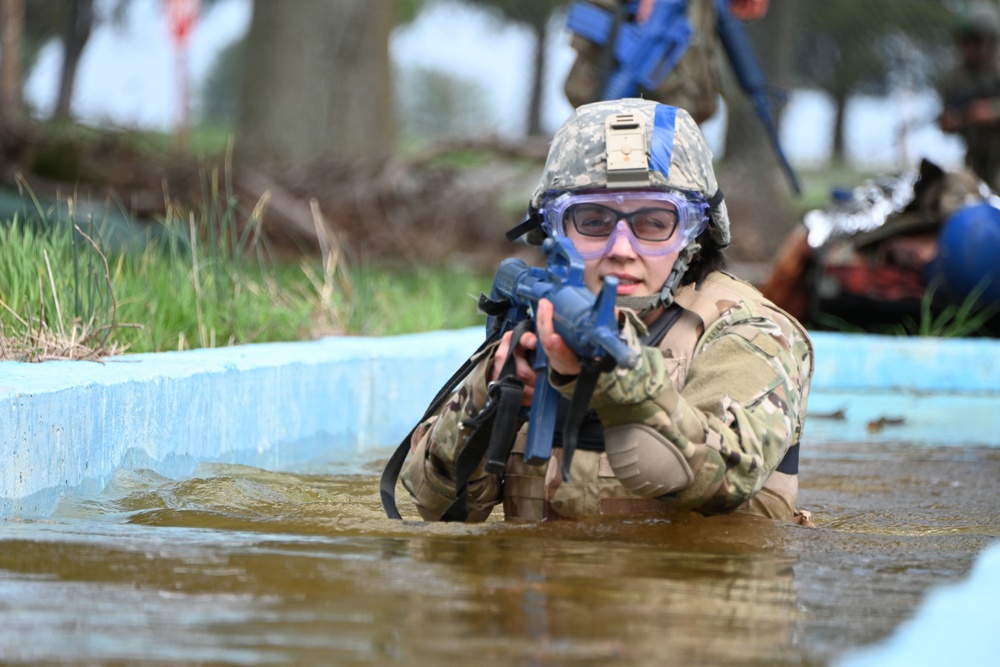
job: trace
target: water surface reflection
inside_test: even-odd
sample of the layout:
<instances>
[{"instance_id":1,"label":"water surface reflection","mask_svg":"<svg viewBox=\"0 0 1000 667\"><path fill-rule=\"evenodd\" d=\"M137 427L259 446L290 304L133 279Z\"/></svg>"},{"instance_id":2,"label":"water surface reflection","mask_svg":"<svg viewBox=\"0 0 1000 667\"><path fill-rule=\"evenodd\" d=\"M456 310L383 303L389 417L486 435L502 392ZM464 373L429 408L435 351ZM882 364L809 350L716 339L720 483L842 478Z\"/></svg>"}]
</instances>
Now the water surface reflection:
<instances>
[{"instance_id":1,"label":"water surface reflection","mask_svg":"<svg viewBox=\"0 0 1000 667\"><path fill-rule=\"evenodd\" d=\"M847 648L880 639L911 614L929 586L963 577L978 552L1000 535L1000 515L992 488L1000 474L1000 452L993 450L931 450L898 446L816 445L802 463L803 503L816 512L818 530L748 518L679 515L656 519L638 517L523 526L492 522L475 527L384 520L375 488L383 457L360 466L333 462L300 472L276 472L238 466L206 466L193 480L170 480L145 471L122 471L100 497L68 499L50 520L0 523L0 657L6 662L285 664L439 663L456 660L512 664L591 664L824 665Z\"/></svg>"}]
</instances>

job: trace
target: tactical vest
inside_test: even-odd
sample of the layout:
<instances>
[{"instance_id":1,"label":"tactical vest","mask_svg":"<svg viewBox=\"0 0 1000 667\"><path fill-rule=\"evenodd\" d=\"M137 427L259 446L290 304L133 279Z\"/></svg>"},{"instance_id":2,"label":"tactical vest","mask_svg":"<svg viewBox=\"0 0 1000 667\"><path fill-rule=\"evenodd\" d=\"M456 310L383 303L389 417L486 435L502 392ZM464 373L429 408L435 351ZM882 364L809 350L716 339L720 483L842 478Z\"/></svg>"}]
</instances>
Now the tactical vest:
<instances>
[{"instance_id":1,"label":"tactical vest","mask_svg":"<svg viewBox=\"0 0 1000 667\"><path fill-rule=\"evenodd\" d=\"M567 498L559 489L562 483L558 472L562 453L557 436L552 458L544 470L523 463L526 430L519 431L504 477L504 512L508 521L536 521L580 515L660 512L674 510L677 502L669 498L643 498L630 495L615 478L601 442L602 427L594 415L581 431L579 449L574 460L574 479L584 478L588 488ZM679 392L683 390L694 353L702 336L722 315L740 302L750 302L775 311L800 330L804 339L809 340L806 332L793 318L766 299L752 286L721 272L713 272L699 287L685 286L678 289L674 302L683 309L657 346L664 356L671 382ZM796 510L797 491L798 447L802 423L801 418L792 439L794 443L779 466L769 477L761 490L736 511L773 518L809 524L808 514ZM649 428L636 424L632 427L618 427L617 438L622 428ZM713 436L721 442L720 435L709 433L709 439Z\"/></svg>"}]
</instances>

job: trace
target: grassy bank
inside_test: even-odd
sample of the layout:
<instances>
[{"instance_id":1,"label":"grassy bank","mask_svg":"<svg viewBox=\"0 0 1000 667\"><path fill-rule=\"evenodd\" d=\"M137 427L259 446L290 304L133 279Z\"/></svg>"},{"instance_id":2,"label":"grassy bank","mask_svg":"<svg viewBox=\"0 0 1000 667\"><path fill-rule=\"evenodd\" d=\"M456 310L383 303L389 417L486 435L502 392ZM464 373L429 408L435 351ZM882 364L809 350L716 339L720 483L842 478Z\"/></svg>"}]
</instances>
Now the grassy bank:
<instances>
[{"instance_id":1,"label":"grassy bank","mask_svg":"<svg viewBox=\"0 0 1000 667\"><path fill-rule=\"evenodd\" d=\"M71 219L13 219L0 224L0 247L4 248L0 271L0 358L31 361L52 358L96 358L110 353L167 351L258 342L306 340L325 335L387 335L426 330L471 326L482 322L472 296L488 288L490 276L465 269L389 267L352 262L334 249L319 257L284 263L274 259L252 215L238 224L235 210L212 205L197 214L176 211L157 228L141 251L115 247L100 224L73 223Z\"/></svg>"}]
</instances>

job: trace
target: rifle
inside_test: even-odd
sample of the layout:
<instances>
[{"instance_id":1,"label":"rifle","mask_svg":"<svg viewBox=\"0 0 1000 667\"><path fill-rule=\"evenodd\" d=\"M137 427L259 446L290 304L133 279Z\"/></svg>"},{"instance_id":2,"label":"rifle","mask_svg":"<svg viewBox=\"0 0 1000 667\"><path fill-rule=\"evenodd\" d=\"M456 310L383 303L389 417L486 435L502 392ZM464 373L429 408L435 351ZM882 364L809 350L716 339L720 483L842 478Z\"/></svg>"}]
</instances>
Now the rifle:
<instances>
[{"instance_id":1,"label":"rifle","mask_svg":"<svg viewBox=\"0 0 1000 667\"><path fill-rule=\"evenodd\" d=\"M528 267L521 259L509 258L499 264L489 298L481 295L479 307L487 314L487 337L475 354L448 380L431 402L421 422L435 412L481 361L481 353L508 331L513 331L510 346L515 349L519 335L533 326L531 316L542 298L548 299L554 304L554 329L579 356L581 369L563 431L562 477L568 481L570 466L585 413L600 373L609 368L611 362L630 367L636 366L639 357L620 339L614 310L618 279L606 276L600 295L594 295L584 284L584 262L568 238L546 239L542 246L548 260L546 268ZM524 384L513 373L515 356L509 354L498 379L490 385L488 402L480 413L462 424L472 430L456 460L456 499L440 518L445 521L464 521L468 515L468 480L486 456L485 471L502 476L513 444ZM539 344L532 361L537 376L529 417L530 421L525 459L529 464L540 464L550 460L559 395L548 381L547 357ZM417 426L403 439L387 463L380 478L380 498L388 519L401 519L395 500L395 487Z\"/></svg>"},{"instance_id":2,"label":"rifle","mask_svg":"<svg viewBox=\"0 0 1000 667\"><path fill-rule=\"evenodd\" d=\"M490 312L497 313L486 320L489 338L526 324L542 298L552 301L555 330L579 357L582 369L564 428L562 475L564 480L569 480L569 472L580 424L600 372L611 367L608 362L634 368L639 356L621 340L615 314L615 303L618 280L610 276L606 277L599 295L595 295L584 285L584 262L568 238L545 239L542 247L547 259L546 268L530 267L518 258L508 258L498 266L488 303ZM548 359L540 344L535 352L532 364L537 374L529 417L525 462L532 465L543 463L550 459L559 394L548 381ZM505 438L509 441L501 446L490 446L485 467L488 473L503 474L512 439Z\"/></svg>"},{"instance_id":3,"label":"rifle","mask_svg":"<svg viewBox=\"0 0 1000 667\"><path fill-rule=\"evenodd\" d=\"M767 82L758 62L752 45L741 21L732 16L728 7L729 0L716 0L717 12L717 32L738 80L745 93L752 98L755 111L763 124L779 161L789 180L791 186L796 195L801 195L801 186L797 176L781 147L776 124L774 120L767 88Z\"/></svg>"},{"instance_id":4,"label":"rifle","mask_svg":"<svg viewBox=\"0 0 1000 667\"><path fill-rule=\"evenodd\" d=\"M686 0L657 0L649 19L641 25L631 22L621 22L611 12L579 0L570 7L566 26L572 31L591 41L612 51L617 65L603 89L601 99L607 100L635 96L640 86L647 90L655 90L672 70L687 49L693 30L686 17ZM767 82L742 22L730 13L728 0L715 0L717 11L717 33L741 87L752 100L756 114L764 125L773 148L795 194L801 195L801 185L781 146L771 107ZM637 2L633 1L626 4L633 15Z\"/></svg>"}]
</instances>

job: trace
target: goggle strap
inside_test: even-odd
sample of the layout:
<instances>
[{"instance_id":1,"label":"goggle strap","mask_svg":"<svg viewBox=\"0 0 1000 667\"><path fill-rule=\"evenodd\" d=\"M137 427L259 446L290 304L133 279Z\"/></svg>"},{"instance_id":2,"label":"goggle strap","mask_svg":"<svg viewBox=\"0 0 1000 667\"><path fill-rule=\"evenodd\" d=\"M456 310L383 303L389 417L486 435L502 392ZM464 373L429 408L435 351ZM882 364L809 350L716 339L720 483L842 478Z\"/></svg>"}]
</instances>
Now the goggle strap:
<instances>
[{"instance_id":1,"label":"goggle strap","mask_svg":"<svg viewBox=\"0 0 1000 667\"><path fill-rule=\"evenodd\" d=\"M542 227L542 216L537 210L531 209L525 219L520 223L506 232L506 237L508 241L513 241L535 229Z\"/></svg>"}]
</instances>

